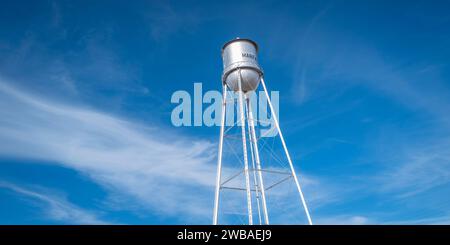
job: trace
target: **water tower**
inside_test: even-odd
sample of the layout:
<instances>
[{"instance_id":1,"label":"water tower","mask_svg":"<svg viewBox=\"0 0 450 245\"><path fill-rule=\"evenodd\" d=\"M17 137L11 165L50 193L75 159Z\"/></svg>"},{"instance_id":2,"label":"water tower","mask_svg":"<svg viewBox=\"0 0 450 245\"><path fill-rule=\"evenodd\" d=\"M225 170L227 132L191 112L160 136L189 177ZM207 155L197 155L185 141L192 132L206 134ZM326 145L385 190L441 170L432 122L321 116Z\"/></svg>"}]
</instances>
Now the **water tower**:
<instances>
[{"instance_id":1,"label":"water tower","mask_svg":"<svg viewBox=\"0 0 450 245\"><path fill-rule=\"evenodd\" d=\"M246 193L248 224L254 224L253 216L255 212L258 214L260 224L269 224L269 214L266 196L266 192L268 188L264 186L264 174L268 171L263 168L265 162L261 162L258 146L258 138L255 129L255 124L256 120L253 114L250 101L251 92L256 91L260 83L261 83L279 137L281 141L282 148L288 163L288 178L293 179L300 199L300 207L303 207L307 219L308 225L312 223L305 199L289 153L284 138L280 129L279 122L277 118L264 81L263 72L258 63L257 55L258 53L258 45L253 41L249 39L236 38L224 44L222 51L223 66L224 68L222 78L223 94L221 116L221 122L217 169L213 219L213 225L219 224L219 212L221 197L221 191L226 188L225 184L242 172L244 179L244 188L233 188L239 191L243 191ZM227 106L227 95L228 91L237 95L238 107L239 114L237 116L240 127L242 143L243 170L237 174L232 176L224 181L222 176L223 148L224 137L226 133L225 128L225 121ZM254 211L253 202L257 202L257 211ZM252 165L249 165L249 153ZM251 181L250 173L254 180ZM247 149L248 145L250 149L250 153Z\"/></svg>"}]
</instances>

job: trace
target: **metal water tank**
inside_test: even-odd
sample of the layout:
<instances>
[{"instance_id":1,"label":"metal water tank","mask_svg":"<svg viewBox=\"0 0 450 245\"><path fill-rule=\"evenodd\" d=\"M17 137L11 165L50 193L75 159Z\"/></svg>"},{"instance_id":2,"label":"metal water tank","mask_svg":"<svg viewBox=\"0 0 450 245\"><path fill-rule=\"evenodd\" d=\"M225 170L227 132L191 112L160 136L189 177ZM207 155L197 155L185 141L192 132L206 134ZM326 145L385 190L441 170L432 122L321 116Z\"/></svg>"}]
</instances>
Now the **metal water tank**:
<instances>
[{"instance_id":1,"label":"metal water tank","mask_svg":"<svg viewBox=\"0 0 450 245\"><path fill-rule=\"evenodd\" d=\"M238 83L239 69L241 76L241 83L243 92L253 91L258 87L261 77L263 74L262 69L259 67L257 59L258 46L253 40L237 38L224 44L222 51L222 55L224 71L222 77L222 82L226 84L233 91L238 91L239 89Z\"/></svg>"}]
</instances>

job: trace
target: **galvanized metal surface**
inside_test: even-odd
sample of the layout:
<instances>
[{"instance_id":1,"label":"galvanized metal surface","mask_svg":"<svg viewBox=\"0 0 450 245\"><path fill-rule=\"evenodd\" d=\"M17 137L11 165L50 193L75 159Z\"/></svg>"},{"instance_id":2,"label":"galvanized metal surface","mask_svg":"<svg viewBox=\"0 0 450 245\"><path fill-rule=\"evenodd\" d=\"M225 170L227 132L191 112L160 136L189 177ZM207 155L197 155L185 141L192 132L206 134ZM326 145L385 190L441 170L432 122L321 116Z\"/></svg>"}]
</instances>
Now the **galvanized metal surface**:
<instances>
[{"instance_id":1,"label":"galvanized metal surface","mask_svg":"<svg viewBox=\"0 0 450 245\"><path fill-rule=\"evenodd\" d=\"M312 222L305 198L302 190L283 136L280 127L277 117L273 116L274 123L276 128L290 168L290 172L282 172L273 170L263 169L259 154L258 139L255 130L257 120L253 116L249 99L250 94L246 94L246 102L244 105L244 93L250 91L255 90L261 82L270 110L271 115L276 115L265 84L262 71L257 62L257 54L258 48L256 43L247 39L235 39L225 44L222 50L222 54L224 69L222 79L223 91L219 148L213 219L215 225L219 223L220 193L222 189L228 189L246 192L247 206L248 224L253 225L252 192L254 192L256 197L259 224L269 224L268 208L266 202L266 192L275 186L291 178L293 178L299 194L301 203L305 212L308 224L312 225ZM243 154L243 166L245 168L226 180L222 182L222 168L223 144L225 135L228 130L225 131L225 125L227 93L227 86L231 91L238 92L238 104L240 113L237 117L241 124L241 131ZM288 176L265 188L262 173L269 172L284 174ZM234 187L224 185L242 173L245 175L245 188ZM250 151L252 162L252 169L249 168L247 146L246 131L245 126L248 125ZM253 172L253 187L250 183L249 172ZM260 206L261 201L262 211Z\"/></svg>"},{"instance_id":2,"label":"galvanized metal surface","mask_svg":"<svg viewBox=\"0 0 450 245\"><path fill-rule=\"evenodd\" d=\"M226 84L230 89L232 91L239 91L238 80L239 79L238 70L240 70L241 78L242 91L246 92L254 90L257 88L263 73L261 68L259 66L257 59L258 48L256 43L248 39L241 39L237 38L228 42L223 46L222 51L223 67L224 69L222 77L222 82Z\"/></svg>"}]
</instances>

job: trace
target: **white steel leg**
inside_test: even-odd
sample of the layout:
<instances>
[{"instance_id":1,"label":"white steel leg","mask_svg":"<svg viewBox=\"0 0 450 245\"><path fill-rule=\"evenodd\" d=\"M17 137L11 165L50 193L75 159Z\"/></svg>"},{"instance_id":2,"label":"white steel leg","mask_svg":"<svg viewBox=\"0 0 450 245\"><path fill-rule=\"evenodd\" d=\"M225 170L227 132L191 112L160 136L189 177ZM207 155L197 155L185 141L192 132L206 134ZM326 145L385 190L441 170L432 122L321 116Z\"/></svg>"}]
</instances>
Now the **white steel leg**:
<instances>
[{"instance_id":1,"label":"white steel leg","mask_svg":"<svg viewBox=\"0 0 450 245\"><path fill-rule=\"evenodd\" d=\"M301 200L303 206L308 220L308 224L312 225L312 223L307 205L302 191L301 187L294 169L293 164L288 151L284 138L280 129L279 123L274 110L263 78L261 78L261 82L271 111L272 117L274 119L275 125L277 129L280 136L281 142L283 147L290 166L292 174L298 190Z\"/></svg>"},{"instance_id":2,"label":"white steel leg","mask_svg":"<svg viewBox=\"0 0 450 245\"><path fill-rule=\"evenodd\" d=\"M220 138L219 141L218 158L217 171L216 182L215 197L214 206L213 221L213 225L217 225L218 221L218 216L219 200L221 184L221 176L222 160L223 140L224 136L225 120L225 116L227 92L227 86L225 83L223 86L222 111L221 112Z\"/></svg>"},{"instance_id":3,"label":"white steel leg","mask_svg":"<svg viewBox=\"0 0 450 245\"><path fill-rule=\"evenodd\" d=\"M239 97L240 119L241 123L243 148L244 166L245 181L246 183L247 201L248 212L249 224L251 225L253 224L252 209L251 193L249 175L248 163L247 150L245 123L244 107L243 102L243 94L241 80L241 73L239 69L238 79Z\"/></svg>"},{"instance_id":4,"label":"white steel leg","mask_svg":"<svg viewBox=\"0 0 450 245\"><path fill-rule=\"evenodd\" d=\"M253 179L255 188L255 192L257 207L258 216L258 220L260 225L262 224L261 210L260 203L260 194L259 196L260 189L257 178L256 177L256 173L257 171L255 163L255 153L253 149L253 145L252 142L253 142L250 123L249 110L249 96L247 93L246 98L246 103L247 105L246 110L246 114L248 122L248 127L250 143L250 149L253 174Z\"/></svg>"},{"instance_id":5,"label":"white steel leg","mask_svg":"<svg viewBox=\"0 0 450 245\"><path fill-rule=\"evenodd\" d=\"M261 165L258 146L257 143L253 115L250 101L248 99L247 101L249 117L248 120L250 125L250 129L252 137L251 137L254 150L255 154L256 165L258 174L260 190L261 190L263 212L265 223L267 226L269 224L269 220L268 215L266 200L264 185L262 176Z\"/></svg>"}]
</instances>

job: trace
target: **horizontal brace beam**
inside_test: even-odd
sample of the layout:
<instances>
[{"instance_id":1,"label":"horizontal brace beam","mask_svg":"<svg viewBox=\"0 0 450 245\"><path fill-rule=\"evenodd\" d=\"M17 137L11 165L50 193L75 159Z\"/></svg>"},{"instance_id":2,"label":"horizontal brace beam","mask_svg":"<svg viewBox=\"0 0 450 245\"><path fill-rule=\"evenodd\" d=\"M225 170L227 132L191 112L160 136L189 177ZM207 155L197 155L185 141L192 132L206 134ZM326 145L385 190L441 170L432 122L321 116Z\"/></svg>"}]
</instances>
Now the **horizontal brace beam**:
<instances>
[{"instance_id":1,"label":"horizontal brace beam","mask_svg":"<svg viewBox=\"0 0 450 245\"><path fill-rule=\"evenodd\" d=\"M242 191L246 191L246 189L244 188L234 187L230 187L222 186L219 188L224 189L237 190ZM250 191L257 191L254 189L250 189Z\"/></svg>"},{"instance_id":2,"label":"horizontal brace beam","mask_svg":"<svg viewBox=\"0 0 450 245\"><path fill-rule=\"evenodd\" d=\"M293 175L289 172L286 172L274 170L263 169L257 170L259 169L248 169L251 171L258 171L272 173L278 174L289 175Z\"/></svg>"},{"instance_id":3,"label":"horizontal brace beam","mask_svg":"<svg viewBox=\"0 0 450 245\"><path fill-rule=\"evenodd\" d=\"M220 184L222 186L238 176L242 173L243 173L243 170L240 171L226 180Z\"/></svg>"},{"instance_id":4,"label":"horizontal brace beam","mask_svg":"<svg viewBox=\"0 0 450 245\"><path fill-rule=\"evenodd\" d=\"M267 191L276 186L284 182L293 177L292 175L289 176L273 184L265 189Z\"/></svg>"}]
</instances>

